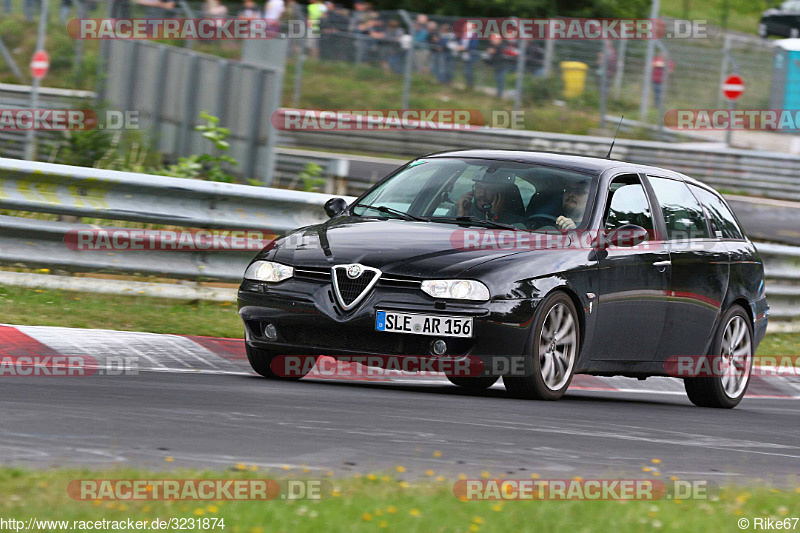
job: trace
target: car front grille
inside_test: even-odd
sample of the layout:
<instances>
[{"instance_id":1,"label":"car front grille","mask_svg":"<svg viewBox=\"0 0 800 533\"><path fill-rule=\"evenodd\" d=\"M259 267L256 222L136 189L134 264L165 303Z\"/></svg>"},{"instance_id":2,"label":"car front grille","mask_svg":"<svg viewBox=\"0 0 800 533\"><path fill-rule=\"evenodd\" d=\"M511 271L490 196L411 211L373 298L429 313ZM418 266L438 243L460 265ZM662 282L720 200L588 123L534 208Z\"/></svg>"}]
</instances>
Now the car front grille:
<instances>
[{"instance_id":1,"label":"car front grille","mask_svg":"<svg viewBox=\"0 0 800 533\"><path fill-rule=\"evenodd\" d=\"M335 282L338 286L340 295L345 306L348 306L356 300L364 291L377 274L376 272L368 270L364 271L357 279L350 279L346 274L343 268L337 268L334 270L336 278Z\"/></svg>"}]
</instances>

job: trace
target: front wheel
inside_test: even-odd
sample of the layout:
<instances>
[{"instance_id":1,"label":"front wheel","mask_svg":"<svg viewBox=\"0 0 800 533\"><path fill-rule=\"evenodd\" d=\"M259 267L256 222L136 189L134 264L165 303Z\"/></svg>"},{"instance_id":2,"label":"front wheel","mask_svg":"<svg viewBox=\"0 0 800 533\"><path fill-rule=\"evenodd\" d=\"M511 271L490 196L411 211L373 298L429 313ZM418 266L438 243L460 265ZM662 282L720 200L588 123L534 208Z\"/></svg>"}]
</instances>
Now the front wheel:
<instances>
[{"instance_id":1,"label":"front wheel","mask_svg":"<svg viewBox=\"0 0 800 533\"><path fill-rule=\"evenodd\" d=\"M726 364L723 374L709 377L684 378L684 383L687 394L692 403L700 407L734 408L744 396L749 382L753 361L753 334L748 315L742 307L735 305L725 313L721 322L723 326L716 334L712 346L711 357L721 357ZM716 369L719 365L707 365Z\"/></svg>"},{"instance_id":2,"label":"front wheel","mask_svg":"<svg viewBox=\"0 0 800 533\"><path fill-rule=\"evenodd\" d=\"M542 304L529 341L526 365L526 376L503 377L507 391L514 397L544 400L557 400L563 396L571 382L580 348L580 339L578 315L572 300L564 292L557 292L548 297Z\"/></svg>"}]
</instances>

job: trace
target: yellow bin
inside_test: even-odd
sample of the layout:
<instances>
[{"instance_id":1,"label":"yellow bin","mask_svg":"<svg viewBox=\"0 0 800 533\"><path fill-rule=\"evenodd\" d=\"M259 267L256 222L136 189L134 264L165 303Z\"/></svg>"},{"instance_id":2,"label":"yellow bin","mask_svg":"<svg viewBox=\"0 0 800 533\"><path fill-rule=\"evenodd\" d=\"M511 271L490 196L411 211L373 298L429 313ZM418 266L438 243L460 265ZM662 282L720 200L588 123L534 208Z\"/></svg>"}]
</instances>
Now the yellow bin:
<instances>
[{"instance_id":1,"label":"yellow bin","mask_svg":"<svg viewBox=\"0 0 800 533\"><path fill-rule=\"evenodd\" d=\"M564 96L566 99L579 97L584 92L588 66L586 63L574 61L563 61L559 63L562 71L562 78L564 85Z\"/></svg>"}]
</instances>

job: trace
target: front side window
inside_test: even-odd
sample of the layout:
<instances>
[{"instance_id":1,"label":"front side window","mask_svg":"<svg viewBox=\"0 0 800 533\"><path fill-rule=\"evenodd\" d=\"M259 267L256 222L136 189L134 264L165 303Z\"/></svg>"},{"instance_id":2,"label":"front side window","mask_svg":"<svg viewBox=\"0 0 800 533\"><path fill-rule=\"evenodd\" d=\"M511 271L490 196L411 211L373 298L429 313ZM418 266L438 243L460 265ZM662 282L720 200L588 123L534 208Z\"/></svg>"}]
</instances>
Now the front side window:
<instances>
[{"instance_id":1,"label":"front side window","mask_svg":"<svg viewBox=\"0 0 800 533\"><path fill-rule=\"evenodd\" d=\"M684 182L672 179L648 176L660 206L666 224L667 236L669 240L687 240L710 238L707 222L702 207Z\"/></svg>"},{"instance_id":2,"label":"front side window","mask_svg":"<svg viewBox=\"0 0 800 533\"><path fill-rule=\"evenodd\" d=\"M611 231L627 225L634 225L639 226L651 232L654 230L652 215L646 193L638 176L630 175L614 178L610 186L604 226L606 230Z\"/></svg>"},{"instance_id":3,"label":"front side window","mask_svg":"<svg viewBox=\"0 0 800 533\"><path fill-rule=\"evenodd\" d=\"M717 195L705 189L693 185L689 185L690 189L698 199L705 207L711 221L712 228L718 237L728 239L741 240L744 238L741 230L733 213L724 201Z\"/></svg>"}]
</instances>

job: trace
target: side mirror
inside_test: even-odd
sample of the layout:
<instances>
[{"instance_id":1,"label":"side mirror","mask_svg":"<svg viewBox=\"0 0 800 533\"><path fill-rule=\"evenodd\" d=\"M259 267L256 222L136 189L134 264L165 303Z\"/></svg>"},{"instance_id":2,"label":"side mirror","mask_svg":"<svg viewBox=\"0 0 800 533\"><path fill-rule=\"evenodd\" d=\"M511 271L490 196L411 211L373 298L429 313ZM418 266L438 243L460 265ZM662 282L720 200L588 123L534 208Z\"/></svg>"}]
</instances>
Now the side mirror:
<instances>
[{"instance_id":1,"label":"side mirror","mask_svg":"<svg viewBox=\"0 0 800 533\"><path fill-rule=\"evenodd\" d=\"M324 205L324 209L327 215L332 218L339 215L346 210L347 206L347 202L342 198L336 198L329 199Z\"/></svg>"},{"instance_id":2,"label":"side mirror","mask_svg":"<svg viewBox=\"0 0 800 533\"><path fill-rule=\"evenodd\" d=\"M627 224L607 234L606 239L606 244L617 247L631 247L636 246L647 240L649 235L647 230L640 226L631 224Z\"/></svg>"}]
</instances>

